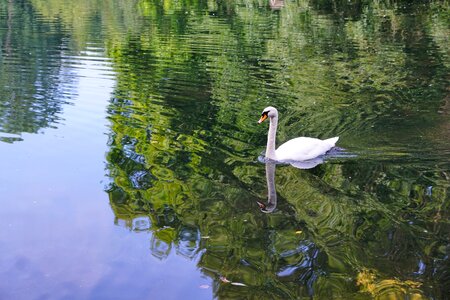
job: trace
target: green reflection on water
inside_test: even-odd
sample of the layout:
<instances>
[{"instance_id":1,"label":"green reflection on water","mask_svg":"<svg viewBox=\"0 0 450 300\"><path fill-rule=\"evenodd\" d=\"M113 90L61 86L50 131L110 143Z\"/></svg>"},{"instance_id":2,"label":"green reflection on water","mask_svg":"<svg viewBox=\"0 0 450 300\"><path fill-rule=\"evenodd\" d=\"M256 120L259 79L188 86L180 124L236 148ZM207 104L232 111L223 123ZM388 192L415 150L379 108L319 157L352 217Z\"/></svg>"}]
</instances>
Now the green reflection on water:
<instances>
[{"instance_id":1,"label":"green reflection on water","mask_svg":"<svg viewBox=\"0 0 450 300\"><path fill-rule=\"evenodd\" d=\"M0 132L5 133L0 135L0 141L7 142L21 141L21 132L36 133L42 128L53 127L59 122L63 104L66 98L71 92L71 84L73 80L68 72L64 70L61 64L62 55L68 46L64 39L65 35L63 31L50 29L51 25L45 22L35 22L35 13L33 7L28 3L22 3L22 1L1 1L0 6L0 34ZM56 60L56 64L50 63Z\"/></svg>"},{"instance_id":2,"label":"green reflection on water","mask_svg":"<svg viewBox=\"0 0 450 300\"><path fill-rule=\"evenodd\" d=\"M438 3L413 5L398 3L391 5L358 3L357 7L331 8L321 3L286 3L280 12L272 12L263 6L220 5L183 3L179 6L163 6L147 1L142 3L149 25L110 48L119 77L116 93L109 109L112 124L111 149L108 159L112 182L109 192L116 217L130 223L139 215L149 216L153 238L151 250L156 257L166 257L175 246L177 252L200 256L199 267L218 282L214 292L219 298L256 297L294 298L312 296L319 298L346 297L362 298L369 294L382 297L440 297L446 293L448 254L448 153L441 145L445 138L446 121L437 113L445 104L448 59L443 41L432 37L441 35L429 19ZM264 145L264 128L257 128L254 123L259 112L268 103L282 107L280 140L285 140L294 133L324 137L340 134L345 145L354 149L369 148L370 153L359 152L359 158L332 161L309 172L280 166L276 178L279 203L273 215L261 214L254 202L265 199L264 166L255 162L258 145ZM234 282L246 283L246 288L221 282L220 275ZM433 151L430 164L424 158L424 151ZM183 241L183 233L191 229L189 243ZM421 137L416 144L412 142L419 132Z\"/></svg>"},{"instance_id":3,"label":"green reflection on water","mask_svg":"<svg viewBox=\"0 0 450 300\"><path fill-rule=\"evenodd\" d=\"M116 5L108 5L103 1L36 1L32 4L42 15L59 17L80 49L86 47L88 27L98 26L117 75L117 85L108 110L111 128L107 165L111 182L108 191L117 222L137 231L151 231L150 252L162 260L173 251L189 259L196 257L202 271L216 280L215 293L219 298L298 298L312 296L319 299L380 297L441 298L448 294L448 247L449 135L448 64L448 6L445 2L367 1L285 1L280 10L272 11L267 2L247 1L226 2L202 1L117 1ZM262 214L255 202L266 199L265 166L256 159L265 144L265 127L256 127L257 114L269 103L281 110L279 141L299 135L326 137L341 135L341 144L358 156L333 160L310 171L278 166L275 179L278 198L277 207L272 214ZM91 22L78 22L64 5L88 14L82 18ZM220 276L247 286L237 286L221 281Z\"/></svg>"}]
</instances>

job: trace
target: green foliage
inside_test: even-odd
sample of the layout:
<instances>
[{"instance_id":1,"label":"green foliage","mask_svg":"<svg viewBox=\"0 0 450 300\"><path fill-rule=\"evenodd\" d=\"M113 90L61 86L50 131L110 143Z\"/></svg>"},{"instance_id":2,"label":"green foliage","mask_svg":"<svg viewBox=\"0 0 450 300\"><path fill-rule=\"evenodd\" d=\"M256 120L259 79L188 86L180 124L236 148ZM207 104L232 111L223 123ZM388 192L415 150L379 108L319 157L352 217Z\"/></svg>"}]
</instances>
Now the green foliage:
<instances>
[{"instance_id":1,"label":"green foliage","mask_svg":"<svg viewBox=\"0 0 450 300\"><path fill-rule=\"evenodd\" d=\"M359 290L370 291L348 283L348 278L355 278L362 269L375 269L386 279L399 277L407 281L416 270L417 260L439 265L444 257L435 251L446 243L437 242L432 251L426 250L429 240L442 240L445 229L433 230L434 218L446 210L449 185L440 169L410 158L409 153L418 156L425 141L408 152L384 149L384 158L361 155L360 159L351 163L336 161L307 172L280 166L276 176L280 200L277 212L271 215L261 215L254 202L265 197L264 166L253 163L256 157L255 144L264 145L264 129L253 126L261 108L270 103L282 109L280 140L302 134L330 136L341 133L345 144L377 147L376 139L386 124L410 136L408 124L422 117L425 107L433 112L421 126L424 132L433 132L441 120L432 118L445 94L446 81L441 78L448 71L443 64L428 64L427 72L417 73L417 61L434 59L443 54L439 50L424 58L422 54L433 41L414 43L417 34L428 36L426 21L378 3L361 3L359 12L350 17L335 11L330 15L313 5L288 2L278 14L253 4L208 3L208 8L196 3L161 4L142 0L140 5L147 22L153 25L129 34L127 39L108 48L119 76L116 94L110 106L112 133L111 153L122 153L121 159L107 158L113 182L112 191L119 189L130 198L127 202L110 202L119 218L132 219L132 215L118 215L120 207L133 204L136 211L167 220L167 208L171 210L172 223L154 223L150 229L157 240L161 229L168 226L180 233L164 236L161 242L177 246L177 251L184 252L179 236L186 226L194 226L199 232L195 252L202 254L198 265L214 279L223 276L235 282L245 282L249 287L242 290L221 284L216 295L226 298L246 294L256 297L259 289L275 298L299 298L315 291L319 297L357 297ZM136 169L146 174L145 181L152 186L134 187ZM403 287L403 282L391 281L392 287ZM430 186L434 189L432 202L427 192ZM429 274L422 274L422 281L432 280ZM413 17L422 22L409 27ZM411 295L425 295L424 291L414 290Z\"/></svg>"},{"instance_id":2,"label":"green foliage","mask_svg":"<svg viewBox=\"0 0 450 300\"><path fill-rule=\"evenodd\" d=\"M50 64L49 62L52 58L61 61L64 50L67 46L64 41L65 33L58 30L51 30L49 24L44 22L35 24L34 20L35 14L34 8L27 3L12 1L1 1L0 6L0 27L5 30L0 30L0 131L6 133L13 134L9 137L0 137L0 141L12 142L21 140L20 136L22 132L36 133L42 128L54 126L59 122L64 93L71 93L70 86L72 82L70 75L63 72L61 64ZM19 70L19 61L25 70Z\"/></svg>"},{"instance_id":3,"label":"green foliage","mask_svg":"<svg viewBox=\"0 0 450 300\"><path fill-rule=\"evenodd\" d=\"M115 71L117 83L108 108L111 129L107 165L111 183L107 191L118 222L135 231L151 231L151 254L163 260L173 250L189 259L197 257L199 269L217 281L215 292L218 298L252 298L297 299L311 297L322 299L402 296L439 298L446 294L448 257L449 165L446 144L448 133L448 4L438 1L412 3L404 1L285 1L280 10L271 10L268 3L260 1L32 1L33 9L47 18L61 20L48 26L62 26L63 36L71 36L72 47L81 51L93 38L102 39ZM265 144L265 125L255 125L260 111L269 104L277 106L281 112L279 141L301 135L326 137L341 135L341 144L355 152L358 158L338 158L309 171L279 165L276 177L279 204L273 214L262 214L255 203L267 197L264 166L255 160ZM0 81L22 86L22 81L8 77L14 72L1 72ZM220 276L247 286L227 285ZM3 128L17 124L3 117ZM37 38L30 41L39 45L47 40ZM419 263L427 265L425 271L417 270ZM24 31L35 33L25 22ZM50 119L55 113L42 109ZM14 127L10 132L28 131ZM96 31L100 37L88 36ZM24 82L33 85L35 79Z\"/></svg>"}]
</instances>

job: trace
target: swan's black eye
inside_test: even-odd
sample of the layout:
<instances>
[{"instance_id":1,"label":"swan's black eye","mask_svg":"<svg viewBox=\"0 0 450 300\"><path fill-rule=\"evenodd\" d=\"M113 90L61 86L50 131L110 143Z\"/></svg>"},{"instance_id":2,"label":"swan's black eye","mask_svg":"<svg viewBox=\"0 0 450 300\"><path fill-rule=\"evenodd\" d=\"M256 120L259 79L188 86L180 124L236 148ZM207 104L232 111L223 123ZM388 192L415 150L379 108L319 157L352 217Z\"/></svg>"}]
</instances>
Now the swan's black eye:
<instances>
[{"instance_id":1,"label":"swan's black eye","mask_svg":"<svg viewBox=\"0 0 450 300\"><path fill-rule=\"evenodd\" d=\"M269 111L264 111L261 116L268 116Z\"/></svg>"}]
</instances>

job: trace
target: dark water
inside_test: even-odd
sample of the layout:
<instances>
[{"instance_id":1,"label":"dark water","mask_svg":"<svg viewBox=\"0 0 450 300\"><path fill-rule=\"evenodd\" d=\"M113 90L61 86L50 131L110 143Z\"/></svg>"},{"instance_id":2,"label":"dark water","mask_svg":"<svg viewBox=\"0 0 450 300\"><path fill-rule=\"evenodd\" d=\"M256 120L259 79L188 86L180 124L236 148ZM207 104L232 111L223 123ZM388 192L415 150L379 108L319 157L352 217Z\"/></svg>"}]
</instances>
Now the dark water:
<instances>
[{"instance_id":1,"label":"dark water","mask_svg":"<svg viewBox=\"0 0 450 300\"><path fill-rule=\"evenodd\" d=\"M449 242L450 138L449 57L450 9L447 1L104 1L0 0L0 299L448 299L450 282ZM304 170L285 165L266 165L257 160L265 148L267 124L256 125L263 107L275 105L280 112L278 143L297 136L340 137L338 145L346 150L312 169Z\"/></svg>"}]
</instances>

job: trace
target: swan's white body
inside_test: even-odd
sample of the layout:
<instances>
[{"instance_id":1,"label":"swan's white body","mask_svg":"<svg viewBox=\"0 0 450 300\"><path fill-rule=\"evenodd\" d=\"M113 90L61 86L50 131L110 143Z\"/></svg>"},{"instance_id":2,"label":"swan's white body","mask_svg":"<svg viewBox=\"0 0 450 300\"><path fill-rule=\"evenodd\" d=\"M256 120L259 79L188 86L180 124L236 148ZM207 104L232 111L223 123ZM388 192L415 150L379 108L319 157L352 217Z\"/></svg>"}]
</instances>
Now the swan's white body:
<instances>
[{"instance_id":1,"label":"swan's white body","mask_svg":"<svg viewBox=\"0 0 450 300\"><path fill-rule=\"evenodd\" d=\"M329 139L323 140L307 137L299 137L288 141L277 148L275 152L275 157L268 157L275 160L284 161L294 160L295 161L303 161L312 159L324 154L328 151L333 147L334 147L339 137L334 137Z\"/></svg>"},{"instance_id":2,"label":"swan's white body","mask_svg":"<svg viewBox=\"0 0 450 300\"><path fill-rule=\"evenodd\" d=\"M266 153L266 158L277 161L282 162L309 161L316 158L324 154L332 148L334 147L339 138L340 137L335 137L324 140L316 139L318 138L302 137L295 138L284 143L275 150L275 144L278 119L278 112L276 108L272 107L268 107L264 109L259 123L263 121L268 117L270 120L270 124L268 134Z\"/></svg>"}]
</instances>

